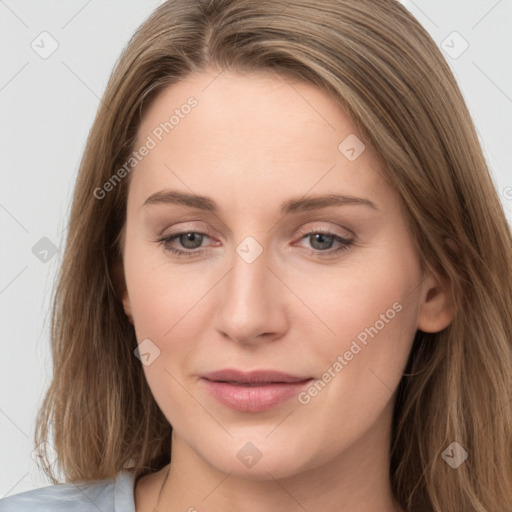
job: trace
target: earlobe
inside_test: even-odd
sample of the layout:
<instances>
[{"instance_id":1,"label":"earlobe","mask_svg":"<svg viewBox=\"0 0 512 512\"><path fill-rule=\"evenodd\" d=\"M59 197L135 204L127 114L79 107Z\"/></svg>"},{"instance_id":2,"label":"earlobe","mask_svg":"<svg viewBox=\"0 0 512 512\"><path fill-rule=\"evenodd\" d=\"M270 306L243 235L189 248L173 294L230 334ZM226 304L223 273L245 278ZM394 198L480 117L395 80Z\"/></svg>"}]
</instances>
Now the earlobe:
<instances>
[{"instance_id":1,"label":"earlobe","mask_svg":"<svg viewBox=\"0 0 512 512\"><path fill-rule=\"evenodd\" d=\"M129 322L133 325L133 316L125 279L123 264L121 261L112 266L112 272L114 279L114 283L117 297L119 297L123 305L123 308L128 318Z\"/></svg>"},{"instance_id":2,"label":"earlobe","mask_svg":"<svg viewBox=\"0 0 512 512\"><path fill-rule=\"evenodd\" d=\"M128 318L129 322L133 325L134 323L133 318L130 301L128 295L126 288L125 290L122 299L124 311Z\"/></svg>"},{"instance_id":3,"label":"earlobe","mask_svg":"<svg viewBox=\"0 0 512 512\"><path fill-rule=\"evenodd\" d=\"M434 333L442 330L448 326L452 321L455 315L455 308L451 288L447 279L442 279L432 273L423 281L421 300L418 316L418 329L424 332Z\"/></svg>"}]
</instances>

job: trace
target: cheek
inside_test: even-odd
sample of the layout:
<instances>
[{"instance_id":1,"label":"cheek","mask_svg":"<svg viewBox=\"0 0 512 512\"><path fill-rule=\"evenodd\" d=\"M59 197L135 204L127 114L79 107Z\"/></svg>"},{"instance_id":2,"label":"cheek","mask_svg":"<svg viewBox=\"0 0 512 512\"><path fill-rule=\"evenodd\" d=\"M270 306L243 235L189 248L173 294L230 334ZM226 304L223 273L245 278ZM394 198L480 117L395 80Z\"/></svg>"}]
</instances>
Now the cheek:
<instances>
[{"instance_id":1,"label":"cheek","mask_svg":"<svg viewBox=\"0 0 512 512\"><path fill-rule=\"evenodd\" d=\"M366 339L386 340L388 336L395 346L402 341L407 345L416 328L419 295L421 279L420 268L413 254L403 251L399 254L386 248L367 250L364 257L351 259L337 267L325 267L315 272L304 272L300 279L291 273L286 277L294 283L294 290L316 317L307 311L306 316L311 319L317 328L317 347L331 355L333 351L348 350L352 341L358 338L363 344ZM289 322L299 324L304 323L304 308L299 312L296 307L296 316ZM404 329L403 336L398 334Z\"/></svg>"},{"instance_id":2,"label":"cheek","mask_svg":"<svg viewBox=\"0 0 512 512\"><path fill-rule=\"evenodd\" d=\"M299 399L309 413L322 416L326 414L336 427L355 437L376 420L388 403L398 385L408 358L416 330L421 274L417 260L405 242L400 252L387 249L368 253L368 259L362 259L353 264L350 269L346 268L322 287L323 297L319 295L315 306L325 324L334 332L318 338L315 352L320 372L318 379ZM331 408L331 413L323 413Z\"/></svg>"},{"instance_id":3,"label":"cheek","mask_svg":"<svg viewBox=\"0 0 512 512\"><path fill-rule=\"evenodd\" d=\"M318 376L322 382L319 386L324 397L317 403L327 400L338 401L341 397L344 403L349 403L353 397L358 397L358 408L367 408L370 412L384 405L399 382L411 348L417 326L418 304L421 280L421 271L416 257L406 238L399 243L377 246L364 252L364 257L347 260L347 264L338 268L335 273L330 269L323 270L324 275L307 276L295 290L316 313L323 323L315 322L316 334L309 333L316 341L313 351L318 363L316 367L322 373ZM293 320L300 325L301 321L298 317ZM312 397L305 396L305 401Z\"/></svg>"},{"instance_id":4,"label":"cheek","mask_svg":"<svg viewBox=\"0 0 512 512\"><path fill-rule=\"evenodd\" d=\"M219 271L205 269L197 272L191 271L192 266L187 267L187 271L175 264L168 263L154 247L144 248L144 244L139 244L131 250L128 242L125 260L125 274L134 321L135 330L138 343L146 343L151 354L151 362L143 367L147 382L157 403L169 422L175 426L180 426L191 415L201 416L204 412L187 391L189 387L189 373L195 370L194 357L198 349L198 342L207 322L208 293L219 279Z\"/></svg>"},{"instance_id":5,"label":"cheek","mask_svg":"<svg viewBox=\"0 0 512 512\"><path fill-rule=\"evenodd\" d=\"M196 330L203 327L204 323L205 308L209 305L207 296L219 278L219 273L206 270L198 278L197 273L181 272L175 266L166 268L152 269L145 274L141 270L141 274L131 280L130 298L133 314L137 339L150 338L155 340L161 347L172 345L174 351L191 338Z\"/></svg>"},{"instance_id":6,"label":"cheek","mask_svg":"<svg viewBox=\"0 0 512 512\"><path fill-rule=\"evenodd\" d=\"M157 242L146 240L143 235L133 228L127 230L124 264L126 283L135 325L138 341L147 338L153 339L160 345L170 334L175 325L193 308L204 293L203 288L208 288L208 280L201 275L201 279L193 278L189 270L185 270L165 257L164 250Z\"/></svg>"},{"instance_id":7,"label":"cheek","mask_svg":"<svg viewBox=\"0 0 512 512\"><path fill-rule=\"evenodd\" d=\"M180 426L182 421L190 414L199 416L204 412L185 390L188 386L185 381L184 374L191 366L190 362L201 327L202 305L199 300L208 291L208 281L204 279L198 280L192 285L190 272L186 273L182 271L175 265L168 264L160 257L157 262L152 253L157 251L145 251L139 247L125 257L125 268L126 278L134 320L135 330L138 343L146 343L150 356L149 364L143 366L147 382L159 407L171 424Z\"/></svg>"}]
</instances>

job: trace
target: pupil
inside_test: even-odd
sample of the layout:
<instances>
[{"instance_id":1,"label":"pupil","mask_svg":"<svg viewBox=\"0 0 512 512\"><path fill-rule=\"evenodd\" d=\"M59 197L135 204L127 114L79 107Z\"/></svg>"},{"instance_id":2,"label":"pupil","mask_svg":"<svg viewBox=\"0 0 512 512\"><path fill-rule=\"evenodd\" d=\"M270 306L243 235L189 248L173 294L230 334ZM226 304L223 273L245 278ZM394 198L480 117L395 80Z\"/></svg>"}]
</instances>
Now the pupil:
<instances>
[{"instance_id":1,"label":"pupil","mask_svg":"<svg viewBox=\"0 0 512 512\"><path fill-rule=\"evenodd\" d=\"M319 233L312 235L314 237L312 242L312 246L315 248L320 249L328 249L332 243L332 236L323 234L322 233ZM320 247L315 247L315 242L320 242ZM327 242L324 240L327 239Z\"/></svg>"},{"instance_id":2,"label":"pupil","mask_svg":"<svg viewBox=\"0 0 512 512\"><path fill-rule=\"evenodd\" d=\"M182 238L184 235L185 238L181 240L186 248L192 249L196 248L201 245L202 235L197 234L197 233L190 232L183 235L182 234ZM199 245L194 245L194 242L197 242L196 236L199 240ZM188 241L192 243L192 246L187 246Z\"/></svg>"}]
</instances>

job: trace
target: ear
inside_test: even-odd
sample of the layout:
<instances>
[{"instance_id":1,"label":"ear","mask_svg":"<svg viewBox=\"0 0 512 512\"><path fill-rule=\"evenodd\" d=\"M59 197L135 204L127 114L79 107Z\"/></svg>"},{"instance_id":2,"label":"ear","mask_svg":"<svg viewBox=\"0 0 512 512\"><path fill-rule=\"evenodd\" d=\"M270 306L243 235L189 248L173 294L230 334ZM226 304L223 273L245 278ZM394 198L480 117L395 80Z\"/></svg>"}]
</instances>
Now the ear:
<instances>
[{"instance_id":1,"label":"ear","mask_svg":"<svg viewBox=\"0 0 512 512\"><path fill-rule=\"evenodd\" d=\"M455 316L455 307L450 285L448 278L443 278L431 271L424 280L422 284L420 299L418 318L418 329L424 332L428 332L433 333L441 331L449 325Z\"/></svg>"},{"instance_id":2,"label":"ear","mask_svg":"<svg viewBox=\"0 0 512 512\"><path fill-rule=\"evenodd\" d=\"M112 272L116 293L122 302L125 313L127 316L129 321L132 325L134 324L130 300L128 294L125 277L124 270L123 262L120 261L115 263L112 267Z\"/></svg>"}]
</instances>

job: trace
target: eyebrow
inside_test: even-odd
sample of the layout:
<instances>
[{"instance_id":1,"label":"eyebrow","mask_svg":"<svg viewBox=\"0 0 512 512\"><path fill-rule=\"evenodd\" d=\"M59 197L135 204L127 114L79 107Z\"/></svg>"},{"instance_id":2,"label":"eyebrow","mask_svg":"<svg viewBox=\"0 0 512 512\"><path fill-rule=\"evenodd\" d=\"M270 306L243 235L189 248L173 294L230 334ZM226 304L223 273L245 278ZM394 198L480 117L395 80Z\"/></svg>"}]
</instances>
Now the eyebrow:
<instances>
[{"instance_id":1,"label":"eyebrow","mask_svg":"<svg viewBox=\"0 0 512 512\"><path fill-rule=\"evenodd\" d=\"M306 198L296 198L288 200L281 205L281 214L285 215L302 211L308 211L320 209L332 206L353 205L363 205L379 211L378 207L369 199L346 195L338 194L328 194ZM217 205L210 197L176 191L168 190L163 190L153 194L146 199L143 206L157 204L176 204L207 211L216 214L220 211Z\"/></svg>"}]
</instances>

